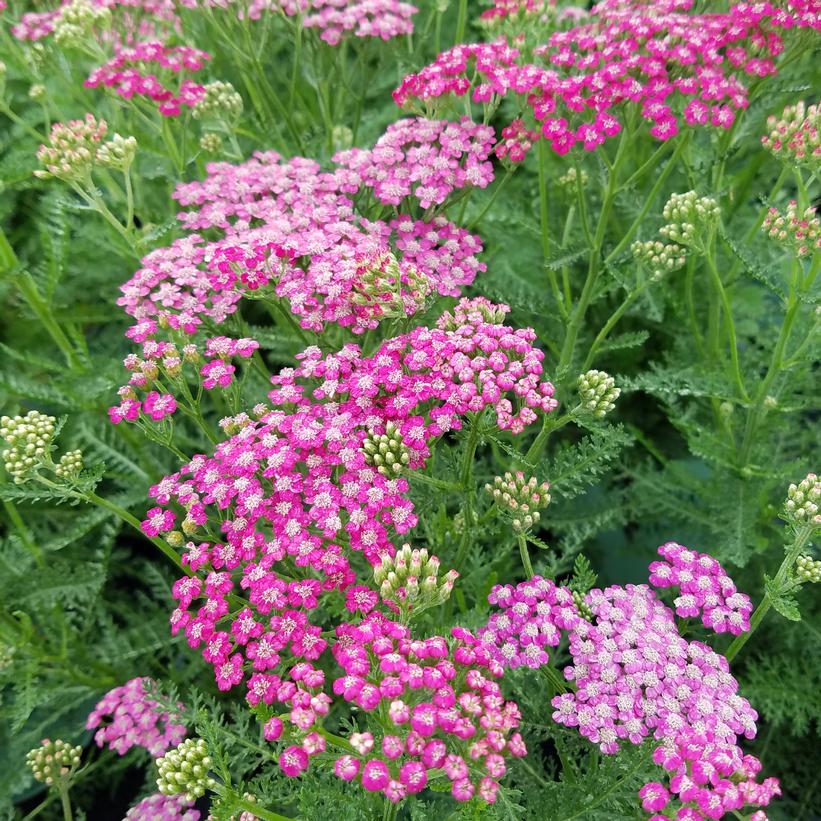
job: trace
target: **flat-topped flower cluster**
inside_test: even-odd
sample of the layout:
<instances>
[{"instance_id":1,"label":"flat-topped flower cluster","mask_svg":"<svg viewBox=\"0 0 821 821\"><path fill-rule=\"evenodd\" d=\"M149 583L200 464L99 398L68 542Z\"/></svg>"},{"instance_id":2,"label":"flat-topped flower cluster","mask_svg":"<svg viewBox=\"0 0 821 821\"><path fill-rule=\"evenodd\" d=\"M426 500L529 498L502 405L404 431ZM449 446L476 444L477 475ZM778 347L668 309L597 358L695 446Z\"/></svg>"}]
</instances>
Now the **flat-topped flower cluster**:
<instances>
[{"instance_id":1,"label":"flat-topped flower cluster","mask_svg":"<svg viewBox=\"0 0 821 821\"><path fill-rule=\"evenodd\" d=\"M663 141L674 137L684 124L730 129L738 111L748 106L748 80L776 74L776 58L784 50L783 31L795 28L821 29L821 12L805 3L736 3L726 12L691 13L692 0L653 2L642 0L604 0L594 7L589 18L566 30L553 33L547 42L530 50L513 46L504 38L489 43L458 44L418 72L407 76L393 95L398 105L437 111L448 98L469 96L474 102L495 108L503 97L516 97L516 106L530 115L555 153L564 154L577 144L590 152L623 129L621 107L626 103L650 124L650 134Z\"/></svg>"}]
</instances>

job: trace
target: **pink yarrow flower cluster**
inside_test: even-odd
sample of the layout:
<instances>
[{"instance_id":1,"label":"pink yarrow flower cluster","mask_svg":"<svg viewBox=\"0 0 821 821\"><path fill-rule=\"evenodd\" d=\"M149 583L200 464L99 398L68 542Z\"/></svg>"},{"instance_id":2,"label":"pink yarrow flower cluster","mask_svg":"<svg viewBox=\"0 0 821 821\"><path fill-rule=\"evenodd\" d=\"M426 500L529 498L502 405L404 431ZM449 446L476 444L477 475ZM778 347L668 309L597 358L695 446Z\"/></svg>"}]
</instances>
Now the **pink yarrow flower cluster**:
<instances>
[{"instance_id":1,"label":"pink yarrow flower cluster","mask_svg":"<svg viewBox=\"0 0 821 821\"><path fill-rule=\"evenodd\" d=\"M726 12L690 13L691 0L605 0L594 7L590 20L552 35L548 42L527 53L510 46L504 38L488 44L458 44L419 72L406 77L393 96L399 106L419 104L430 110L440 97L471 95L472 101L494 107L507 95L519 96L555 152L565 154L577 144L590 152L622 130L619 109L623 103L636 107L650 126L650 134L663 141L677 135L683 121L689 126L731 127L738 111L748 106L748 90L741 77L756 78L776 74L775 58L784 50L783 32L796 28L821 29L821 14L790 3L786 9L771 3L736 3Z\"/></svg>"},{"instance_id":2,"label":"pink yarrow flower cluster","mask_svg":"<svg viewBox=\"0 0 821 821\"><path fill-rule=\"evenodd\" d=\"M128 383L119 389L120 403L108 409L112 423L144 421L158 422L178 411L178 402L174 394L166 392L170 388L188 396L181 384L182 380L194 382L206 390L229 388L234 380L236 366L230 361L236 358L249 359L259 347L258 341L248 338L234 339L222 336L207 338L203 352L195 343L186 342L180 347L172 343L154 339L159 326L152 320L145 320L132 327L126 334L130 339L142 343L142 357L131 353L124 359L124 366L131 374Z\"/></svg>"},{"instance_id":3,"label":"pink yarrow flower cluster","mask_svg":"<svg viewBox=\"0 0 821 821\"><path fill-rule=\"evenodd\" d=\"M100 700L87 718L86 729L97 729L94 740L100 748L105 745L122 755L135 746L143 747L154 757L162 756L166 750L179 744L186 735L186 727L177 721L174 715L160 708L159 704L145 692L150 680L142 677L133 679L121 686L111 690Z\"/></svg>"},{"instance_id":4,"label":"pink yarrow flower cluster","mask_svg":"<svg viewBox=\"0 0 821 821\"><path fill-rule=\"evenodd\" d=\"M656 588L678 587L681 593L674 601L675 613L682 618L700 616L703 624L718 633L729 632L736 635L749 630L749 618L753 608L749 596L738 592L736 586L719 563L709 555L696 552L671 541L659 547L657 552L667 561L655 562L650 565L649 583Z\"/></svg>"},{"instance_id":5,"label":"pink yarrow flower cluster","mask_svg":"<svg viewBox=\"0 0 821 821\"><path fill-rule=\"evenodd\" d=\"M419 11L416 7L408 3L397 0L311 0L309 9L303 19L303 25L307 28L319 29L321 39L330 45L336 45L347 35L352 35L358 38L378 38L386 41L402 35L409 35L413 33L413 16Z\"/></svg>"},{"instance_id":6,"label":"pink yarrow flower cluster","mask_svg":"<svg viewBox=\"0 0 821 821\"><path fill-rule=\"evenodd\" d=\"M363 442L372 433L383 433L388 422L396 426L409 453L408 471L422 467L431 441L460 426L463 415L492 409L500 427L518 433L541 413L555 409L552 385L541 380L543 354L533 346L535 333L500 324L508 308L479 300L463 300L433 328L421 328L386 341L367 359L355 345L347 345L338 353L325 356L316 348L305 350L296 369L286 369L272 379L271 410L260 409L258 422L246 417L239 432L217 446L212 457L197 456L181 470L150 489L159 506L150 510L142 528L152 537L175 529L178 505L185 511L181 529L191 537L182 559L195 575L178 580L173 589L179 604L172 617L173 633L184 631L191 647L200 648L226 690L243 682L252 671L267 673L279 664L280 656L315 662L327 644L319 629L306 619L324 597L351 587L356 577L349 563L349 550L361 551L372 566L395 552L391 533L404 534L417 523L405 477L387 478L367 463ZM238 586L251 608L237 608L230 596ZM280 575L276 564L286 559L295 569Z\"/></svg>"},{"instance_id":7,"label":"pink yarrow flower cluster","mask_svg":"<svg viewBox=\"0 0 821 821\"><path fill-rule=\"evenodd\" d=\"M653 761L669 773L669 783L652 782L645 784L639 792L642 808L653 815L651 821L666 821L670 816L661 811L675 811L675 818L684 821L713 821L743 810L766 806L782 792L777 778L767 778L760 782L755 781L762 768L761 762L753 755L745 755L737 745L719 739L710 731L702 732L686 729L673 739L668 739L654 751ZM759 809L752 814L751 821L766 821L767 815Z\"/></svg>"},{"instance_id":8,"label":"pink yarrow flower cluster","mask_svg":"<svg viewBox=\"0 0 821 821\"><path fill-rule=\"evenodd\" d=\"M144 799L127 811L124 821L199 821L201 816L199 811L192 807L193 802L187 799L183 794L173 795L164 795L160 793L156 793Z\"/></svg>"},{"instance_id":9,"label":"pink yarrow flower cluster","mask_svg":"<svg viewBox=\"0 0 821 821\"><path fill-rule=\"evenodd\" d=\"M478 238L441 217L422 221L405 215L386 221L369 219L355 211L353 196L364 183L356 172L342 167L323 173L316 162L298 157L284 163L275 152L265 152L238 166L222 163L211 164L205 181L179 185L175 197L190 210L180 215L181 223L193 233L147 255L132 279L123 286L119 304L141 324L150 321L193 335L206 319L219 324L234 312L243 296L288 301L287 310L296 315L304 328L319 332L330 322L360 333L376 326L383 317L416 311L424 301L421 291L456 297L485 267L475 256L483 249ZM386 254L395 254L398 268L388 288L374 287L372 269L380 267ZM194 231L208 231L223 237L210 242ZM380 298L384 290L390 291L390 302Z\"/></svg>"},{"instance_id":10,"label":"pink yarrow flower cluster","mask_svg":"<svg viewBox=\"0 0 821 821\"><path fill-rule=\"evenodd\" d=\"M340 756L333 765L336 775L346 781L357 780L367 791L380 792L395 803L426 788L429 770L443 770L451 784L451 794L458 801L468 801L475 795L492 804L506 770L505 755L524 756L527 750L519 733L520 714L516 703L504 701L495 679L503 673L484 646L465 631L455 628L456 643L451 646L441 635L414 641L408 628L374 612L357 625L345 624L337 626L333 655L346 674L333 682L333 693L367 713L383 708L387 717L377 738L371 732L354 733L349 740L356 753Z\"/></svg>"},{"instance_id":11,"label":"pink yarrow flower cluster","mask_svg":"<svg viewBox=\"0 0 821 821\"><path fill-rule=\"evenodd\" d=\"M92 71L83 85L90 88L105 87L112 88L122 98L144 97L158 104L158 109L164 117L177 117L185 106L191 108L203 98L205 87L182 75L199 71L210 57L207 53L187 46L167 46L160 42L139 42L133 47L121 49L112 59ZM166 77L179 77L172 88L165 84L155 72L159 72Z\"/></svg>"},{"instance_id":12,"label":"pink yarrow flower cluster","mask_svg":"<svg viewBox=\"0 0 821 821\"><path fill-rule=\"evenodd\" d=\"M465 116L459 122L418 118L406 118L390 125L371 150L353 149L337 154L333 160L341 166L354 170L380 203L398 206L406 198L413 196L422 208L440 205L456 190L470 186L484 188L494 179L492 164L488 161L495 139L494 128L474 123Z\"/></svg>"},{"instance_id":13,"label":"pink yarrow flower cluster","mask_svg":"<svg viewBox=\"0 0 821 821\"><path fill-rule=\"evenodd\" d=\"M562 630L571 630L579 619L570 589L558 587L550 580L536 575L528 581L517 585L495 585L488 597L489 603L498 607L499 611L492 614L486 626L477 632L478 638L487 645L495 660L507 668L513 669L522 666L537 668L549 662L547 647L557 647L560 641Z\"/></svg>"},{"instance_id":14,"label":"pink yarrow flower cluster","mask_svg":"<svg viewBox=\"0 0 821 821\"><path fill-rule=\"evenodd\" d=\"M585 599L593 614L592 623L580 619L570 634L570 654L574 664L564 669L565 677L575 682L576 690L555 697L553 719L562 724L578 727L579 732L606 753L615 753L623 739L638 745L651 732L657 738L674 737L687 726L701 732L712 731L717 738L734 742L737 736L755 737L757 715L746 700L737 694L738 683L731 674L726 659L701 642L689 642L679 635L674 615L645 584L591 590Z\"/></svg>"}]
</instances>

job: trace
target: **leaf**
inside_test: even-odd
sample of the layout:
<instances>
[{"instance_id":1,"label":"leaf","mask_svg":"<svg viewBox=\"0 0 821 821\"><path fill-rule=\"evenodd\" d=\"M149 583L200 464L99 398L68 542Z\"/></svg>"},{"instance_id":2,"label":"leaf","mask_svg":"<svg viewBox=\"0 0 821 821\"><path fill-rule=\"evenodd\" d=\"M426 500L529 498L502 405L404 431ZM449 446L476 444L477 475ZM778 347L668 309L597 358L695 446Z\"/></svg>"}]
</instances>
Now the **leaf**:
<instances>
[{"instance_id":1,"label":"leaf","mask_svg":"<svg viewBox=\"0 0 821 821\"><path fill-rule=\"evenodd\" d=\"M786 619L797 622L801 621L801 617L797 600L791 594L783 592L776 586L775 581L766 576L764 586L765 592L769 597L773 608Z\"/></svg>"},{"instance_id":2,"label":"leaf","mask_svg":"<svg viewBox=\"0 0 821 821\"><path fill-rule=\"evenodd\" d=\"M642 345L646 342L650 335L648 331L642 329L642 331L623 333L611 338L600 346L599 351L602 352L635 348Z\"/></svg>"}]
</instances>

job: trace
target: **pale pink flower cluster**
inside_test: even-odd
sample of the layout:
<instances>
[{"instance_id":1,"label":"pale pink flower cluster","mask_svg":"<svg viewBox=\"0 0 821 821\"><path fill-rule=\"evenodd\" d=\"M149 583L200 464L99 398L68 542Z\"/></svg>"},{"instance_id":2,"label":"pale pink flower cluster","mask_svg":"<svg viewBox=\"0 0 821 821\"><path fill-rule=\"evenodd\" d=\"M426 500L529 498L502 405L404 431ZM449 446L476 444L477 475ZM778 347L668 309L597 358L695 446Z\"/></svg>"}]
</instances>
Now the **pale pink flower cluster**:
<instances>
[{"instance_id":1,"label":"pale pink flower cluster","mask_svg":"<svg viewBox=\"0 0 821 821\"><path fill-rule=\"evenodd\" d=\"M816 215L816 209L811 206L806 208L803 212L799 212L796 201L792 200L787 205L786 211L783 215L777 208L771 207L764 219L763 228L771 238L793 249L797 256L801 257L808 256L821 249L821 221Z\"/></svg>"},{"instance_id":2,"label":"pale pink flower cluster","mask_svg":"<svg viewBox=\"0 0 821 821\"><path fill-rule=\"evenodd\" d=\"M718 738L710 730L702 732L686 729L673 739L667 739L654 752L654 762L670 773L668 785L653 781L645 784L639 792L643 809L652 813L675 810L675 818L684 821L713 821L749 808L766 806L782 792L777 778L767 778L760 782L755 781L763 766L755 756L744 754L736 744ZM752 814L751 821L766 821L767 815L759 809ZM668 821L668 814L654 814L649 821ZM678 808L672 804L674 795L678 800Z\"/></svg>"},{"instance_id":3,"label":"pale pink flower cluster","mask_svg":"<svg viewBox=\"0 0 821 821\"><path fill-rule=\"evenodd\" d=\"M685 618L700 616L703 624L718 633L729 632L736 635L749 630L749 618L753 608L749 596L739 592L732 580L717 560L707 554L699 553L671 541L659 547L657 552L667 561L653 562L650 566L649 583L656 588L678 587L681 594L674 601L676 615Z\"/></svg>"},{"instance_id":4,"label":"pale pink flower cluster","mask_svg":"<svg viewBox=\"0 0 821 821\"><path fill-rule=\"evenodd\" d=\"M678 133L682 118L687 125L730 128L738 111L748 106L748 90L741 77L756 78L776 74L775 58L784 50L783 32L796 28L821 29L821 13L789 3L786 8L770 3L736 3L726 12L691 13L691 0L605 0L594 7L590 20L550 36L549 41L526 54L501 39L491 43L456 45L418 73L407 76L393 96L400 107L420 103L429 110L440 97L470 95L474 102L495 106L502 97L519 96L555 152L564 154L577 144L590 152L622 129L619 109L624 103L637 108L653 136L665 141Z\"/></svg>"},{"instance_id":5,"label":"pale pink flower cluster","mask_svg":"<svg viewBox=\"0 0 821 821\"><path fill-rule=\"evenodd\" d=\"M492 0L492 6L481 13L480 19L490 23L521 15L529 16L543 12L549 6L555 6L555 0Z\"/></svg>"},{"instance_id":6,"label":"pale pink flower cluster","mask_svg":"<svg viewBox=\"0 0 821 821\"><path fill-rule=\"evenodd\" d=\"M92 6L108 8L112 10L111 28L95 31L95 36L101 43L112 44L116 50L124 44L145 40L161 39L170 32L180 32L174 0L89 0ZM11 33L16 39L24 41L39 41L51 35L63 8L70 5L74 0L61 0L59 6L47 11L25 12L11 29Z\"/></svg>"},{"instance_id":7,"label":"pale pink flower cluster","mask_svg":"<svg viewBox=\"0 0 821 821\"><path fill-rule=\"evenodd\" d=\"M821 165L821 108L818 103L807 106L801 101L793 105L787 106L779 116L773 115L767 118L768 133L762 137L762 145L777 157L801 163Z\"/></svg>"},{"instance_id":8,"label":"pale pink flower cluster","mask_svg":"<svg viewBox=\"0 0 821 821\"><path fill-rule=\"evenodd\" d=\"M183 75L198 72L211 57L207 53L187 46L167 46L158 41L138 43L132 47L120 49L114 57L91 72L84 84L88 88L107 87L125 99L144 97L158 103L158 109L163 116L174 117L180 114L184 106L191 108L204 96L204 87ZM169 87L169 78L177 78L173 84L173 88ZM164 83L155 72L159 72L164 78Z\"/></svg>"},{"instance_id":9,"label":"pale pink flower cluster","mask_svg":"<svg viewBox=\"0 0 821 821\"><path fill-rule=\"evenodd\" d=\"M413 196L423 209L442 204L455 190L471 187L485 188L495 178L489 158L495 139L493 127L473 123L465 116L458 122L417 118L406 118L391 124L370 150L354 149L337 154L333 159L339 166L354 170L380 203L398 206L406 198Z\"/></svg>"},{"instance_id":10,"label":"pale pink flower cluster","mask_svg":"<svg viewBox=\"0 0 821 821\"><path fill-rule=\"evenodd\" d=\"M570 652L573 664L564 670L566 678L575 682L576 690L553 698L553 719L562 724L578 727L579 732L606 753L615 753L624 739L636 744L652 733L657 738L673 738L685 728L713 732L718 740L735 742L736 736L755 737L757 715L747 700L738 695L738 683L731 674L726 659L701 642L689 642L679 634L674 614L646 584L593 590L584 598L593 615L592 623L581 618L570 632Z\"/></svg>"},{"instance_id":11,"label":"pale pink flower cluster","mask_svg":"<svg viewBox=\"0 0 821 821\"><path fill-rule=\"evenodd\" d=\"M483 644L477 641L466 631L455 628L455 644L440 636L413 640L409 629L375 612L357 624L337 625L332 653L345 674L333 681L333 693L367 713L382 710L379 734L356 732L349 739L355 753L340 756L333 765L336 775L346 781L358 781L367 791L383 793L393 803L426 789L429 770L442 770L450 781L452 797L465 802L475 795L492 804L506 770L505 755L524 756L527 750L519 733L520 714L516 703L505 701L495 679L503 673Z\"/></svg>"},{"instance_id":12,"label":"pale pink flower cluster","mask_svg":"<svg viewBox=\"0 0 821 821\"><path fill-rule=\"evenodd\" d=\"M548 647L557 647L561 639L561 631L573 629L579 617L569 588L557 587L551 580L535 575L531 580L515 585L495 585L488 597L488 602L500 609L491 615L486 626L477 631L477 636L490 650L494 659L505 667L512 669L522 666L537 668L548 663Z\"/></svg>"},{"instance_id":13,"label":"pale pink flower cluster","mask_svg":"<svg viewBox=\"0 0 821 821\"><path fill-rule=\"evenodd\" d=\"M160 793L156 793L144 799L127 811L124 821L199 821L201 813L192 806L193 802L189 801L183 794L173 795L164 795Z\"/></svg>"},{"instance_id":14,"label":"pale pink flower cluster","mask_svg":"<svg viewBox=\"0 0 821 821\"><path fill-rule=\"evenodd\" d=\"M378 38L386 41L402 35L410 35L413 31L413 16L419 11L414 5L398 0L311 0L309 12L304 16L303 25L307 28L319 29L321 39L330 45L336 45L348 34L361 38Z\"/></svg>"},{"instance_id":15,"label":"pale pink flower cluster","mask_svg":"<svg viewBox=\"0 0 821 821\"><path fill-rule=\"evenodd\" d=\"M358 173L345 167L324 173L316 162L298 157L285 162L275 152L265 152L238 166L225 163L210 164L205 181L178 185L175 196L188 210L179 215L183 226L191 231L208 231L223 237L209 242L195 232L145 256L142 267L123 287L119 304L140 323L149 320L193 335L205 319L219 324L236 311L239 300L251 290L258 299L285 300L304 328L319 332L330 322L360 333L375 326L386 314L367 289L363 276L389 252L397 254L400 280L394 283L397 300L408 314L422 306L410 283L420 277L427 281L427 291L454 297L486 267L475 258L482 248L479 238L440 217L425 221L402 215L385 222L356 212L353 197L364 183Z\"/></svg>"},{"instance_id":16,"label":"pale pink flower cluster","mask_svg":"<svg viewBox=\"0 0 821 821\"><path fill-rule=\"evenodd\" d=\"M94 738L99 747L106 745L122 756L134 746L144 747L153 757L162 756L166 750L179 744L187 734L185 726L177 722L177 716L163 710L158 703L145 692L150 680L142 677L130 680L125 684L110 691L100 700L87 718L86 729L98 728Z\"/></svg>"},{"instance_id":17,"label":"pale pink flower cluster","mask_svg":"<svg viewBox=\"0 0 821 821\"><path fill-rule=\"evenodd\" d=\"M132 353L126 357L123 364L131 374L128 383L119 389L120 403L108 409L111 422L117 424L123 421L134 422L140 419L158 422L177 411L179 396L190 397L181 383L183 379L207 390L229 387L234 381L236 366L230 361L236 358L249 359L259 347L258 341L248 338L234 339L222 336L206 338L204 352L195 344L186 341L182 330L178 334L183 344L179 347L173 343L154 339L159 329L154 320L143 320L130 328L125 336L142 344L142 356Z\"/></svg>"},{"instance_id":18,"label":"pale pink flower cluster","mask_svg":"<svg viewBox=\"0 0 821 821\"><path fill-rule=\"evenodd\" d=\"M298 368L284 370L272 379L271 410L260 409L259 422L246 418L239 432L217 446L212 457L197 456L181 470L150 489L160 506L152 509L143 525L146 534L156 537L175 529L179 506L185 511L181 527L190 538L183 559L195 576L182 578L173 589L179 605L172 617L173 632L184 631L191 647L203 647L203 657L214 666L220 687L236 686L253 670L266 675L284 655L314 662L327 645L319 627L307 623L307 614L335 590L344 591L356 581L349 560L350 550L361 551L373 566L395 551L391 534L404 534L417 523L406 477L387 478L368 465L362 445L370 433L383 433L388 422L396 426L410 455L408 471L422 467L431 441L460 427L463 415L492 408L500 427L518 433L540 413L555 409L552 384L541 381L543 353L534 347L533 330L515 330L500 323L507 309L480 299L462 301L433 328L422 327L384 342L371 357L364 358L356 345L346 345L340 352L324 356L317 347L304 351ZM229 597L238 585L251 608L237 608ZM284 559L292 569L281 574L276 567Z\"/></svg>"}]
</instances>

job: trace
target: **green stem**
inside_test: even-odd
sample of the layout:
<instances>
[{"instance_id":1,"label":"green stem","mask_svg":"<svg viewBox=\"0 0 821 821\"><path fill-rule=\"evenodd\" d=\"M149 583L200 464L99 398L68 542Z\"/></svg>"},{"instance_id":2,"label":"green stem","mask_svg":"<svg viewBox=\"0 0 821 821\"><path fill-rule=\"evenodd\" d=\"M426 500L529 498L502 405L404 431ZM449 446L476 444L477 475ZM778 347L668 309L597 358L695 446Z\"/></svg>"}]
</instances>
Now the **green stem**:
<instances>
[{"instance_id":1,"label":"green stem","mask_svg":"<svg viewBox=\"0 0 821 821\"><path fill-rule=\"evenodd\" d=\"M73 816L68 789L68 785L61 781L59 788L60 795L63 813L64 821L73 821Z\"/></svg>"},{"instance_id":2,"label":"green stem","mask_svg":"<svg viewBox=\"0 0 821 821\"><path fill-rule=\"evenodd\" d=\"M591 346L589 353L581 369L582 372L586 372L590 367L600 346L630 306L647 287L652 283L653 279L647 279L631 291L630 291L621 304L611 316L603 327L599 332Z\"/></svg>"},{"instance_id":3,"label":"green stem","mask_svg":"<svg viewBox=\"0 0 821 821\"><path fill-rule=\"evenodd\" d=\"M687 134L678 143L675 151L656 180L641 210L618 244L605 258L605 264L612 262L628 245L643 222L662 186L676 165L676 161L683 151L688 141Z\"/></svg>"},{"instance_id":4,"label":"green stem","mask_svg":"<svg viewBox=\"0 0 821 821\"><path fill-rule=\"evenodd\" d=\"M30 552L36 563L42 569L46 568L41 548L32 540L28 529L15 505L9 500L3 500L3 504L5 509L17 531L22 542L26 549Z\"/></svg>"},{"instance_id":5,"label":"green stem","mask_svg":"<svg viewBox=\"0 0 821 821\"><path fill-rule=\"evenodd\" d=\"M523 533L517 533L517 538L520 554L525 572L528 579L533 578L534 573L528 550L526 538Z\"/></svg>"},{"instance_id":6,"label":"green stem","mask_svg":"<svg viewBox=\"0 0 821 821\"><path fill-rule=\"evenodd\" d=\"M494 203L498 195L504 187L509 179L512 175L515 169L514 167L509 167L504 176L495 187L492 194L479 214L470 224L466 229L473 232Z\"/></svg>"},{"instance_id":7,"label":"green stem","mask_svg":"<svg viewBox=\"0 0 821 821\"><path fill-rule=\"evenodd\" d=\"M557 280L556 272L548 265L550 253L549 222L549 205L547 189L547 149L545 140L541 138L538 142L538 173L541 239L543 262L554 298L563 318L567 317L569 309L565 302Z\"/></svg>"},{"instance_id":8,"label":"green stem","mask_svg":"<svg viewBox=\"0 0 821 821\"><path fill-rule=\"evenodd\" d=\"M558 373L562 373L570 366L575 351L576 341L588 307L592 299L600 270L601 256L601 247L610 213L615 197L618 185L618 171L625 156L629 140L626 128L622 134L609 178L589 256L588 271L581 295L573 310L557 368Z\"/></svg>"},{"instance_id":9,"label":"green stem","mask_svg":"<svg viewBox=\"0 0 821 821\"><path fill-rule=\"evenodd\" d=\"M458 44L464 41L467 16L467 0L459 0L459 5L457 21L455 43Z\"/></svg>"},{"instance_id":10,"label":"green stem","mask_svg":"<svg viewBox=\"0 0 821 821\"><path fill-rule=\"evenodd\" d=\"M20 269L20 263L2 228L0 228L0 274L18 272L12 279L22 297L64 355L69 366L73 370L82 370L82 363L78 357L71 343L55 317L50 307L43 298L34 280L28 272Z\"/></svg>"},{"instance_id":11,"label":"green stem","mask_svg":"<svg viewBox=\"0 0 821 821\"><path fill-rule=\"evenodd\" d=\"M471 428L462 462L460 473L460 485L466 495L464 508L465 514L464 530L458 550L454 568L460 572L469 546L474 524L474 506L475 488L473 484L473 463L479 435L477 420L469 416Z\"/></svg>"},{"instance_id":12,"label":"green stem","mask_svg":"<svg viewBox=\"0 0 821 821\"><path fill-rule=\"evenodd\" d=\"M242 797L237 793L228 787L224 785L217 790L227 798L237 807L257 818L263 821L294 821L291 818L263 808L256 803Z\"/></svg>"},{"instance_id":13,"label":"green stem","mask_svg":"<svg viewBox=\"0 0 821 821\"><path fill-rule=\"evenodd\" d=\"M772 583L773 589L778 590L784 583L795 562L810 540L814 530L813 525L808 525L799 530L794 541L787 549L786 555ZM773 602L770 592L765 592L764 596L751 616L749 631L737 635L724 654L728 662L732 661L757 629L772 606Z\"/></svg>"},{"instance_id":14,"label":"green stem","mask_svg":"<svg viewBox=\"0 0 821 821\"><path fill-rule=\"evenodd\" d=\"M712 244L707 250L705 257L715 287L718 292L725 315L726 324L729 341L733 375L740 398L746 401L750 400L743 382L738 352L737 340L731 306L728 293L724 286L715 262Z\"/></svg>"}]
</instances>

